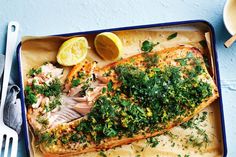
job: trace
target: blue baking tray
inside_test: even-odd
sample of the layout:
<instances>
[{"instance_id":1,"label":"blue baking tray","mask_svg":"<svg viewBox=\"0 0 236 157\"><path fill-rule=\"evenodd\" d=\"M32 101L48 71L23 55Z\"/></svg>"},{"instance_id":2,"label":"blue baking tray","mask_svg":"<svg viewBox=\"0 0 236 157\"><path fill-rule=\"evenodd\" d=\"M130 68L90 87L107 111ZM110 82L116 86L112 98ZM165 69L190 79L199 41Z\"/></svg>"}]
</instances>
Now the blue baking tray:
<instances>
[{"instance_id":1,"label":"blue baking tray","mask_svg":"<svg viewBox=\"0 0 236 157\"><path fill-rule=\"evenodd\" d=\"M89 34L97 34L101 32L107 32L118 31L127 30L140 29L144 29L158 27L164 28L167 27L172 27L182 25L195 25L199 24L204 25L208 28L211 33L213 57L215 65L216 79L217 84L219 92L219 107L220 111L221 129L222 138L223 146L223 157L227 157L227 149L226 136L225 125L223 108L222 93L220 81L219 67L218 62L218 56L216 51L215 38L215 32L213 27L208 21L202 20L191 20L187 21L181 21L162 23L152 24L133 26L124 27L105 29L80 32L62 34L52 35L49 36L63 36L65 37L82 35ZM20 77L20 86L21 90L20 95L22 107L23 126L23 130L25 141L25 145L28 157L29 155L30 157L30 146L29 139L28 124L26 114L26 108L24 100L23 81L23 77L21 69L21 56L20 58L21 50L21 42L17 47L17 51L18 69Z\"/></svg>"}]
</instances>

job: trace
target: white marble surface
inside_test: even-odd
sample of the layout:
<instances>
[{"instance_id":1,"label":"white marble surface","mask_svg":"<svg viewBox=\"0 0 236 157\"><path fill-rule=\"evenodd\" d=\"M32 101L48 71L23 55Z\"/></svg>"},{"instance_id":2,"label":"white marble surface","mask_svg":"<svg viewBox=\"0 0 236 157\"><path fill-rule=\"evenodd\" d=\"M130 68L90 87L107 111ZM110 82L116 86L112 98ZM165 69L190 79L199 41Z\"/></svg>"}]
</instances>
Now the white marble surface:
<instances>
[{"instance_id":1,"label":"white marble surface","mask_svg":"<svg viewBox=\"0 0 236 157\"><path fill-rule=\"evenodd\" d=\"M231 48L227 49L223 46L224 41L230 37L223 24L222 15L223 8L225 1L223 0L144 0L130 0L126 1L112 0L52 0L48 1L36 0L0 0L0 52L5 51L5 39L7 23L12 20L15 20L19 22L21 26L21 35L44 35L84 31L101 29L145 24L169 22L183 20L202 19L206 20L213 24L216 32L216 45L219 58L220 72L222 84L223 99L228 146L228 157L236 157L236 109L235 105L236 99L236 43ZM24 151L24 147L20 145L19 156L25 156ZM14 71L15 78L17 79L16 71Z\"/></svg>"}]
</instances>

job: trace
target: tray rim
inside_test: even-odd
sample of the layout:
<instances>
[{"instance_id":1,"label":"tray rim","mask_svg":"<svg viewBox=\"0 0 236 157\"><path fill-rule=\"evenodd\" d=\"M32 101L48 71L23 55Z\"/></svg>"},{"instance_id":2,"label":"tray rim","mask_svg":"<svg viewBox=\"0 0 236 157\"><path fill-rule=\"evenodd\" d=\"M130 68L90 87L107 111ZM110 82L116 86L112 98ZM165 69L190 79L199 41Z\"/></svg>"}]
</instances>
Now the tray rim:
<instances>
[{"instance_id":1,"label":"tray rim","mask_svg":"<svg viewBox=\"0 0 236 157\"><path fill-rule=\"evenodd\" d=\"M205 20L199 19L195 19L197 20L178 21L170 22L159 23L140 25L131 26L112 28L95 30L78 32L67 33L52 35L45 35L48 36L64 36L64 37L80 35L85 34L91 34L103 32L108 31L118 31L136 29L148 28L157 27L164 27L178 25L193 24L198 23L202 23L208 26L211 31L212 45L213 52L213 56L215 63L215 68L217 80L217 85L219 92L219 103L220 111L221 127L221 131L223 143L223 157L226 157L228 152L227 147L226 132L225 127L224 112L223 108L222 91L221 87L220 76L218 60L218 55L216 49L216 43L215 30L212 24L209 22ZM25 108L26 108L24 99L23 84L23 78L21 68L21 42L17 45L16 54L17 52L18 71L20 78L19 77L20 85L20 94L21 106L23 125L23 131L27 156L30 156L29 141L28 127L26 115L27 115Z\"/></svg>"}]
</instances>

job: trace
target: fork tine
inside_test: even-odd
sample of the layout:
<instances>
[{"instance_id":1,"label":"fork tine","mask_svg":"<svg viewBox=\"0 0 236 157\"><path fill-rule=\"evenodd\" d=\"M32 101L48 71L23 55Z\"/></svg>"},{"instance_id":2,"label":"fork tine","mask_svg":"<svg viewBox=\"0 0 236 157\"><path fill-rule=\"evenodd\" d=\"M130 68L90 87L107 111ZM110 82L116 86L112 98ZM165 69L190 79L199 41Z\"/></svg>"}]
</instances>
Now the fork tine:
<instances>
[{"instance_id":1,"label":"fork tine","mask_svg":"<svg viewBox=\"0 0 236 157\"><path fill-rule=\"evenodd\" d=\"M0 157L2 156L2 150L3 138L4 135L2 134L0 134Z\"/></svg>"},{"instance_id":2,"label":"fork tine","mask_svg":"<svg viewBox=\"0 0 236 157\"><path fill-rule=\"evenodd\" d=\"M6 136L5 145L4 157L7 157L8 156L9 142L9 136Z\"/></svg>"},{"instance_id":3,"label":"fork tine","mask_svg":"<svg viewBox=\"0 0 236 157\"><path fill-rule=\"evenodd\" d=\"M15 139L17 138L12 138L12 144L11 157L16 157L17 155L18 139L19 138Z\"/></svg>"}]
</instances>

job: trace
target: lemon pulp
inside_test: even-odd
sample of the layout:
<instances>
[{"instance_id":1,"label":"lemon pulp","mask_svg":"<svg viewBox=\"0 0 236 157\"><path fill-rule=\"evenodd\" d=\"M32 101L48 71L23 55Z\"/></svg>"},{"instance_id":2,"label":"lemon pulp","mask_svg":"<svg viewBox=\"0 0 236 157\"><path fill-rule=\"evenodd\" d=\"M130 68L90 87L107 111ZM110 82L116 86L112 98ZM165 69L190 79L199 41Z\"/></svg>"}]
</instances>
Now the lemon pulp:
<instances>
[{"instance_id":1,"label":"lemon pulp","mask_svg":"<svg viewBox=\"0 0 236 157\"><path fill-rule=\"evenodd\" d=\"M86 58L88 49L88 43L86 38L84 37L75 37L65 41L60 47L57 56L57 62L62 65L67 66L72 66L77 64L84 60Z\"/></svg>"},{"instance_id":2,"label":"lemon pulp","mask_svg":"<svg viewBox=\"0 0 236 157\"><path fill-rule=\"evenodd\" d=\"M115 60L121 57L122 53L122 49L123 49L122 43L120 39L116 34L109 32L105 32L98 34L95 39L94 43L96 50L100 57L106 60Z\"/></svg>"}]
</instances>

